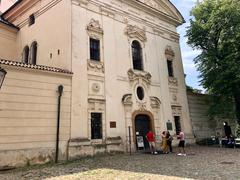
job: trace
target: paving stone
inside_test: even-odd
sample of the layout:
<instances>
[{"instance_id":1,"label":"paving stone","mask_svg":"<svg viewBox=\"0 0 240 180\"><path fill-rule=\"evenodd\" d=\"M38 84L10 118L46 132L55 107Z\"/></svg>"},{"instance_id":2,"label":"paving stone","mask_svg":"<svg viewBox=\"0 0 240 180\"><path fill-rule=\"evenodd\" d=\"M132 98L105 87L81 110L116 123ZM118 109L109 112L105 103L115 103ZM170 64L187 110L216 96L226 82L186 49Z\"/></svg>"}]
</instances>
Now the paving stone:
<instances>
[{"instance_id":1,"label":"paving stone","mask_svg":"<svg viewBox=\"0 0 240 180\"><path fill-rule=\"evenodd\" d=\"M40 179L57 180L68 180L91 179L96 180L101 179L108 180L126 180L145 179L149 180L164 179L172 180L189 179L219 179L234 180L240 178L240 149L231 149L208 147L203 147L195 146L186 148L188 155L186 156L178 156L174 153L165 155L156 155L136 153L131 156L128 154L123 154L112 156L105 156L89 158L85 158L77 161L54 165L47 165L36 167L25 168L4 172L0 172L0 180L23 180L27 179L36 180Z\"/></svg>"}]
</instances>

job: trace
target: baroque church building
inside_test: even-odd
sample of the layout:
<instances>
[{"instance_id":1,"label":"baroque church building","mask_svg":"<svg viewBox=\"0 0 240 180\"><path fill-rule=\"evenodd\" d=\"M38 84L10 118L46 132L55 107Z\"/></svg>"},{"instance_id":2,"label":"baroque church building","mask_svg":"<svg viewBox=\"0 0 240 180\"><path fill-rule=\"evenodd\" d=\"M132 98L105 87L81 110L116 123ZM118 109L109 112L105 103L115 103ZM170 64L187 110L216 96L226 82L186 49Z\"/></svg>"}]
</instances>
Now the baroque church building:
<instances>
[{"instance_id":1,"label":"baroque church building","mask_svg":"<svg viewBox=\"0 0 240 180\"><path fill-rule=\"evenodd\" d=\"M58 158L62 160L108 152L126 152L140 150L148 145L145 138L146 133L151 129L156 135L156 145L160 148L161 132L168 129L172 135L176 135L181 129L185 132L188 143L194 142L188 107L184 75L179 42L179 35L175 29L185 21L179 12L169 0L19 0L2 14L0 20L0 66L8 71L0 92L0 166L10 166L39 163L52 160L56 154L56 144L59 144Z\"/></svg>"}]
</instances>

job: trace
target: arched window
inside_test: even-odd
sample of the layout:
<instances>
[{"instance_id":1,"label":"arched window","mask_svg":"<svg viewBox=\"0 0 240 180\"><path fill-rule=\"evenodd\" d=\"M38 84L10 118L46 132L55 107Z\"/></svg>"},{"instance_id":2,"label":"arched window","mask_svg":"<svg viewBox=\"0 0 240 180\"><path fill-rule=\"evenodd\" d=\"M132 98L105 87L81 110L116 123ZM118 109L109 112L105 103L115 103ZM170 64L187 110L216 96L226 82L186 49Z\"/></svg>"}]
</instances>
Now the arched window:
<instances>
[{"instance_id":1,"label":"arched window","mask_svg":"<svg viewBox=\"0 0 240 180\"><path fill-rule=\"evenodd\" d=\"M25 46L23 50L23 53L22 58L24 63L28 63L29 55L29 47L27 46Z\"/></svg>"},{"instance_id":2,"label":"arched window","mask_svg":"<svg viewBox=\"0 0 240 180\"><path fill-rule=\"evenodd\" d=\"M171 60L167 60L167 64L168 72L169 77L174 77L173 68L173 61Z\"/></svg>"},{"instance_id":3,"label":"arched window","mask_svg":"<svg viewBox=\"0 0 240 180\"><path fill-rule=\"evenodd\" d=\"M37 43L35 40L31 45L31 53L30 60L30 64L36 65L37 57Z\"/></svg>"},{"instance_id":4,"label":"arched window","mask_svg":"<svg viewBox=\"0 0 240 180\"><path fill-rule=\"evenodd\" d=\"M143 70L142 55L142 50L141 46L139 42L135 40L135 41L132 42L132 55L133 65L133 69L139 70Z\"/></svg>"}]
</instances>

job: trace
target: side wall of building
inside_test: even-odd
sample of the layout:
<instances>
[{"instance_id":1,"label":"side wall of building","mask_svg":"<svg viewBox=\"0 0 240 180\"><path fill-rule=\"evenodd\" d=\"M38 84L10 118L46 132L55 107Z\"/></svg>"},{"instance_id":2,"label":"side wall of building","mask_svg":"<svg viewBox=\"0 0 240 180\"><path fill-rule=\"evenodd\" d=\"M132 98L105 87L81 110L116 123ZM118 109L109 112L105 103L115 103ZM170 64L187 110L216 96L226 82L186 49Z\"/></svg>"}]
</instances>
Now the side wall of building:
<instances>
[{"instance_id":1,"label":"side wall of building","mask_svg":"<svg viewBox=\"0 0 240 180\"><path fill-rule=\"evenodd\" d=\"M50 161L54 159L55 152L57 125L58 91L57 90L59 85L64 85L64 90L62 100L60 118L60 148L59 155L60 159L66 158L67 142L70 136L70 126L71 80L71 76L43 71L7 66L2 66L7 72L7 74L0 92L0 151L0 166L17 166L21 165L42 163Z\"/></svg>"},{"instance_id":2,"label":"side wall of building","mask_svg":"<svg viewBox=\"0 0 240 180\"><path fill-rule=\"evenodd\" d=\"M17 51L13 51L17 54L15 55L18 61L22 61L23 53L23 49L28 45L31 54L31 45L34 41L37 42L37 64L61 68L71 70L71 7L70 5L71 1L65 0L40 0L30 8L18 16L13 22L16 26L21 27L17 35ZM29 16L34 14L35 19L35 23L29 26Z\"/></svg>"},{"instance_id":3,"label":"side wall of building","mask_svg":"<svg viewBox=\"0 0 240 180\"><path fill-rule=\"evenodd\" d=\"M1 44L0 53L0 57L1 59L16 60L17 58L17 53L16 55L17 47L17 29L10 27L0 22L0 46Z\"/></svg>"},{"instance_id":4,"label":"side wall of building","mask_svg":"<svg viewBox=\"0 0 240 180\"><path fill-rule=\"evenodd\" d=\"M209 95L207 95L195 93L188 91L187 94L191 120L193 132L195 136L197 141L200 141L209 138L211 138L211 136L224 136L223 123L224 121L228 122L232 129L233 134L234 133L236 122L235 124L235 120L231 119L218 119L210 120L207 114L208 110L209 110L210 104L211 99Z\"/></svg>"}]
</instances>

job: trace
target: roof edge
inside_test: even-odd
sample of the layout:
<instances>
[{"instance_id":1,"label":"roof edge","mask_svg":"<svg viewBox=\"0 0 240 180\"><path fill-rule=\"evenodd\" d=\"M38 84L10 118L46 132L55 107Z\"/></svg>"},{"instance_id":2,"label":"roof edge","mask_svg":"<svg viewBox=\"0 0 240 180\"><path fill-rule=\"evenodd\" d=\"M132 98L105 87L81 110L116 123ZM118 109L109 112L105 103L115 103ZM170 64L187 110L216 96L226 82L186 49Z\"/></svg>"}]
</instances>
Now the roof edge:
<instances>
[{"instance_id":1,"label":"roof edge","mask_svg":"<svg viewBox=\"0 0 240 180\"><path fill-rule=\"evenodd\" d=\"M0 59L0 64L5 65L18 67L31 69L45 71L59 73L71 75L73 74L73 72L66 69L56 68L58 67L53 67L42 65L38 65L28 64L21 62L8 60L2 59Z\"/></svg>"},{"instance_id":2,"label":"roof edge","mask_svg":"<svg viewBox=\"0 0 240 180\"><path fill-rule=\"evenodd\" d=\"M186 22L182 14L181 13L171 1L172 0L168 0L169 2L175 9L182 19L182 21L183 19L182 24L186 23Z\"/></svg>"},{"instance_id":3,"label":"roof edge","mask_svg":"<svg viewBox=\"0 0 240 180\"><path fill-rule=\"evenodd\" d=\"M23 1L21 0L16 1L11 7L10 7L4 12L1 14L1 16L4 20L4 16L13 9L19 4Z\"/></svg>"}]
</instances>

